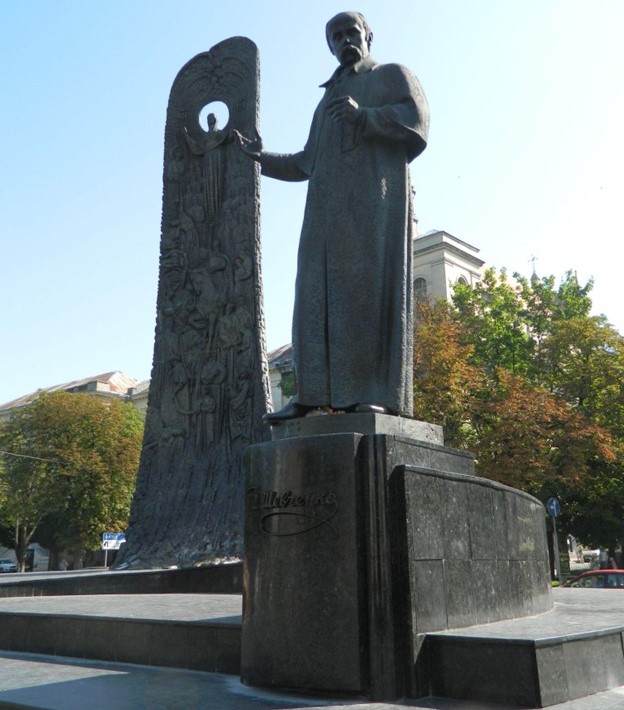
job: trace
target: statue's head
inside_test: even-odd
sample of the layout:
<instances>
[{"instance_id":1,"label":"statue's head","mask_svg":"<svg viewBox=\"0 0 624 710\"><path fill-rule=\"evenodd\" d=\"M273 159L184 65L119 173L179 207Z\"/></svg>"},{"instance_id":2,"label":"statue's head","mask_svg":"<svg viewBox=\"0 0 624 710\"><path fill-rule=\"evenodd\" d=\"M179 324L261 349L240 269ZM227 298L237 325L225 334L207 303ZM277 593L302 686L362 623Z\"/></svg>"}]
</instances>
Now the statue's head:
<instances>
[{"instance_id":1,"label":"statue's head","mask_svg":"<svg viewBox=\"0 0 624 710\"><path fill-rule=\"evenodd\" d=\"M343 12L330 19L326 26L326 39L331 52L337 57L341 65L351 65L368 56L373 37L373 34L364 16L357 12Z\"/></svg>"}]
</instances>

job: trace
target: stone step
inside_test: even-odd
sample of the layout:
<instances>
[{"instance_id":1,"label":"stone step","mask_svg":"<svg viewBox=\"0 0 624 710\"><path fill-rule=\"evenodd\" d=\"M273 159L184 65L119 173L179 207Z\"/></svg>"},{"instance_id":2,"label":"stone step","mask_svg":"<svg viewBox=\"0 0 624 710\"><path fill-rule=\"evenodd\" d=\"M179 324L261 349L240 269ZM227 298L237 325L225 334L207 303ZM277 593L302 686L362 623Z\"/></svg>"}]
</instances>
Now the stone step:
<instances>
[{"instance_id":1,"label":"stone step","mask_svg":"<svg viewBox=\"0 0 624 710\"><path fill-rule=\"evenodd\" d=\"M580 699L624 684L624 595L620 590L568 589L553 589L554 609L550 612L530 617L481 625L453 631L427 633L419 658L419 675L428 679L430 693L437 696L488 702L500 702L523 707L547 707ZM597 708L603 705L584 705Z\"/></svg>"},{"instance_id":2,"label":"stone step","mask_svg":"<svg viewBox=\"0 0 624 710\"><path fill-rule=\"evenodd\" d=\"M60 656L233 674L238 674L240 667L241 610L242 601L240 595L181 594L119 595L107 594L60 597L14 597L0 600L0 650L45 654L52 656Z\"/></svg>"},{"instance_id":3,"label":"stone step","mask_svg":"<svg viewBox=\"0 0 624 710\"><path fill-rule=\"evenodd\" d=\"M265 691L243 686L236 677L220 674L88 660L81 660L40 655L0 652L0 709L13 710L347 710L403 710L407 707L425 710L509 710L506 704L432 698L405 702L368 702L362 699L322 698ZM555 706L550 710L622 710L624 706L624 687Z\"/></svg>"},{"instance_id":4,"label":"stone step","mask_svg":"<svg viewBox=\"0 0 624 710\"><path fill-rule=\"evenodd\" d=\"M238 595L198 594L101 595L18 597L0 599L0 707L94 708L98 705L22 705L4 690L12 686L6 675L13 668L20 668L15 683L29 684L23 653L47 654L33 685L41 684L41 677L50 677L50 684L62 683L66 674L83 674L71 667L99 668L101 663L133 664L131 673L138 676L133 686L144 687L146 666L160 673L202 671L207 678L212 671L239 687L242 597ZM426 635L418 659L418 673L430 697L453 699L439 707L485 707L490 703L502 706L544 707L564 704L565 709L582 706L580 698L624 686L624 594L616 590L554 589L555 610L534 616ZM120 707L190 708L194 705L129 705ZM437 707L414 700L409 703L414 707ZM297 705L275 703L265 707L301 707ZM340 706L356 703L343 699ZM196 707L211 708L210 703Z\"/></svg>"},{"instance_id":5,"label":"stone step","mask_svg":"<svg viewBox=\"0 0 624 710\"><path fill-rule=\"evenodd\" d=\"M0 598L18 596L49 596L103 594L147 594L182 593L241 594L242 590L242 562L181 569L159 569L112 571L105 568L94 568L64 572L60 571L0 574Z\"/></svg>"},{"instance_id":6,"label":"stone step","mask_svg":"<svg viewBox=\"0 0 624 710\"><path fill-rule=\"evenodd\" d=\"M243 686L237 678L225 675L167 668L150 667L99 661L68 659L39 655L0 652L0 708L14 710L275 710L301 708L319 708L317 701L307 702L284 695L269 695Z\"/></svg>"}]
</instances>

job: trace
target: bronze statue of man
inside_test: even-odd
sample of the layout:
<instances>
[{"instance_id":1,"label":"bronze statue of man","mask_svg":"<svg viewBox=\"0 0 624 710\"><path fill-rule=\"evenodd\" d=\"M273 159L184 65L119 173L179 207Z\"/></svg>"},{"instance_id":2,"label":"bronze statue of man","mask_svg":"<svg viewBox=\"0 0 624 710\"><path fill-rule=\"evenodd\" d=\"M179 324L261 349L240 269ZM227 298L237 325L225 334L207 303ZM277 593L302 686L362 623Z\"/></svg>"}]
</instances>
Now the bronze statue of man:
<instances>
[{"instance_id":1,"label":"bronze statue of man","mask_svg":"<svg viewBox=\"0 0 624 710\"><path fill-rule=\"evenodd\" d=\"M344 12L329 20L326 29L327 43L341 65L323 86L325 93L315 112L307 144L301 152L287 156L264 152L260 138L253 141L238 135L242 150L260 163L263 175L289 181L310 180L299 248L293 326L293 348L297 393L290 405L265 417L269 423L304 416L312 409L326 407L334 410L383 412L407 416L413 414L412 367L413 342L411 253L413 222L408 164L426 148L429 118L427 102L417 79L402 65L376 63L369 53L373 33L360 13Z\"/></svg>"}]
</instances>

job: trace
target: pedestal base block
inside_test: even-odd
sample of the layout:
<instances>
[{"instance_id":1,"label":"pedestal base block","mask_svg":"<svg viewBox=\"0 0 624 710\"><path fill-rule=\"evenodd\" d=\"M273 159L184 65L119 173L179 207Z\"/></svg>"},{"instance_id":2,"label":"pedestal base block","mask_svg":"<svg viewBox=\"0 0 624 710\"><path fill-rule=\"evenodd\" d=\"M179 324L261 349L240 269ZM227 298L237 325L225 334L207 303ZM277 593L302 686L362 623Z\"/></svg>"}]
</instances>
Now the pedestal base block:
<instances>
[{"instance_id":1,"label":"pedestal base block","mask_svg":"<svg viewBox=\"0 0 624 710\"><path fill-rule=\"evenodd\" d=\"M364 694L373 699L391 699L407 695L417 697L428 694L430 679L427 664L419 660L424 633L535 613L551 607L543 506L528 495L475 476L472 456L440 445L436 428L377 415L354 415L353 432L346 431L349 414L291 426L292 439L282 429L274 441L252 446L247 451L245 554L241 676L246 684L312 691ZM423 440L405 437L410 428ZM333 420L339 422L337 433L329 433Z\"/></svg>"}]
</instances>

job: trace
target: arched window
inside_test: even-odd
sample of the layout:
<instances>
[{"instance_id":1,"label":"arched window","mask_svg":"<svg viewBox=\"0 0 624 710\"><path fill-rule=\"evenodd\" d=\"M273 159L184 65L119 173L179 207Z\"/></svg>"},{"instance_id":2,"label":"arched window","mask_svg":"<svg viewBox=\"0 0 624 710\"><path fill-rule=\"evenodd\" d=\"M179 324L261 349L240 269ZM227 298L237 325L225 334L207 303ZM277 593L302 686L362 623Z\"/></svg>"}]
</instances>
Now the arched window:
<instances>
[{"instance_id":1,"label":"arched window","mask_svg":"<svg viewBox=\"0 0 624 710\"><path fill-rule=\"evenodd\" d=\"M425 279L421 277L417 277L413 283L413 293L415 299L421 299L426 298L427 294L427 283Z\"/></svg>"},{"instance_id":2,"label":"arched window","mask_svg":"<svg viewBox=\"0 0 624 710\"><path fill-rule=\"evenodd\" d=\"M458 284L466 286L468 285L468 283L467 279L463 276L459 276L457 280L457 284Z\"/></svg>"}]
</instances>

